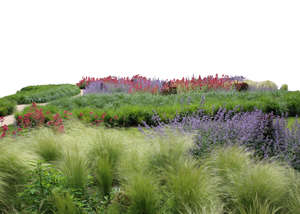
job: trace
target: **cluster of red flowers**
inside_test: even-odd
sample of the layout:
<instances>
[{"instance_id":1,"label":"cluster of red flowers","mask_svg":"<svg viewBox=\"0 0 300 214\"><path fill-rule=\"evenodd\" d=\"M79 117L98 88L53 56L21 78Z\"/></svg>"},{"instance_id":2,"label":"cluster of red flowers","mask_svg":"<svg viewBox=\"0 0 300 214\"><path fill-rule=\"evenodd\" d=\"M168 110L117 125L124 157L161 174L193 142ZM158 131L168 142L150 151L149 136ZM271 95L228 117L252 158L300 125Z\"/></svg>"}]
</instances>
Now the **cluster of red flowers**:
<instances>
[{"instance_id":1,"label":"cluster of red flowers","mask_svg":"<svg viewBox=\"0 0 300 214\"><path fill-rule=\"evenodd\" d=\"M61 116L59 113L57 113L53 115L48 111L45 116L43 112L43 108L39 109L35 103L33 103L28 113L24 114L24 116L18 116L17 121L17 126L19 127L28 128L45 125L45 122L47 126L52 127L56 130L60 132L64 132L63 118L68 120L68 117L72 115L72 113L65 110Z\"/></svg>"},{"instance_id":2,"label":"cluster of red flowers","mask_svg":"<svg viewBox=\"0 0 300 214\"><path fill-rule=\"evenodd\" d=\"M169 84L171 87L175 87L182 90L187 91L192 90L201 89L206 86L208 90L223 89L227 90L231 88L233 82L230 77L226 75L222 75L222 77L219 77L217 73L215 76L209 76L202 78L199 74L199 78L192 77L191 79L185 78L180 79L182 80L176 79L172 79L174 80L169 81L168 85L164 85L170 88Z\"/></svg>"},{"instance_id":3,"label":"cluster of red flowers","mask_svg":"<svg viewBox=\"0 0 300 214\"><path fill-rule=\"evenodd\" d=\"M28 128L32 128L38 126L42 126L46 125L47 127L51 127L58 132L63 133L64 131L64 119L68 119L72 116L72 113L65 110L62 114L57 113L53 114L48 111L44 114L43 109L37 107L36 103L32 103L28 113L27 113L22 116L21 115L17 117L16 122L17 128L10 128L14 130L10 131L8 125L2 125L4 118L0 116L0 139L10 134L14 136L18 133ZM101 114L100 116L93 112L89 112L89 116L91 124L98 126L102 123L106 123L112 125L116 125L117 120L119 119L117 115L111 117L104 113ZM81 112L78 117L81 119L84 117L84 113Z\"/></svg>"},{"instance_id":4,"label":"cluster of red flowers","mask_svg":"<svg viewBox=\"0 0 300 214\"><path fill-rule=\"evenodd\" d=\"M113 124L120 118L116 115L115 115L112 117L107 117L107 113L105 113L105 112L100 115L97 115L97 114L93 112L89 112L89 115L92 126L93 125L99 126L100 124L105 122L111 124ZM82 112L79 115L79 119L82 119L84 115Z\"/></svg>"},{"instance_id":5,"label":"cluster of red flowers","mask_svg":"<svg viewBox=\"0 0 300 214\"><path fill-rule=\"evenodd\" d=\"M223 75L220 78L217 73L215 76L209 76L202 78L199 74L199 78L192 77L191 79L187 78L168 80L163 81L159 80L152 80L148 78L138 75L133 76L132 78L126 77L119 78L110 76L102 78L88 77L84 77L76 84L81 88L86 88L90 83L100 81L106 84L111 84L116 86L120 85L127 86L129 93L140 91L149 92L154 94L158 93L162 93L170 90L170 88L174 91L173 89L176 88L185 91L193 90L197 89L201 89L205 86L208 90L215 89L226 89L224 90L230 89L233 83L232 79L228 75Z\"/></svg>"},{"instance_id":6,"label":"cluster of red flowers","mask_svg":"<svg viewBox=\"0 0 300 214\"><path fill-rule=\"evenodd\" d=\"M32 105L30 108L29 112L23 115L25 116L21 117L23 116L18 116L17 120L17 124L19 127L28 128L36 126L40 126L44 124L45 120L45 115L44 117L43 111L42 109L38 109L36 103L32 103Z\"/></svg>"},{"instance_id":7,"label":"cluster of red flowers","mask_svg":"<svg viewBox=\"0 0 300 214\"><path fill-rule=\"evenodd\" d=\"M22 128L17 128L16 130L12 130L10 133L9 127L6 124L2 125L4 121L4 117L0 117L0 138L2 138L10 134L14 136L18 134L16 133L22 131Z\"/></svg>"}]
</instances>

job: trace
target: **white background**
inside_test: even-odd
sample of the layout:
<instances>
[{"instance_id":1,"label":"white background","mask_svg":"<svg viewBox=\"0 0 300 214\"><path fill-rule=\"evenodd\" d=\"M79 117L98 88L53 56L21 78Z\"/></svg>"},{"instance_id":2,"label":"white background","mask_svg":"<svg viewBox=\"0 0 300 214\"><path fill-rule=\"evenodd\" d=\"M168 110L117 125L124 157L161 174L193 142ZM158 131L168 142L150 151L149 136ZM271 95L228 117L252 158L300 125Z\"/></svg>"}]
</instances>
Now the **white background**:
<instances>
[{"instance_id":1,"label":"white background","mask_svg":"<svg viewBox=\"0 0 300 214\"><path fill-rule=\"evenodd\" d=\"M83 75L101 77L109 75L120 76L131 76L135 74L140 74L150 77L169 78L180 78L184 76L216 74L242 75L253 80L272 80L278 84L287 83L292 91L300 89L300 0L208 0L202 1L178 0L135 0L78 1L50 0L46 1L42 0L0 0L0 96L11 94L22 87L34 84L61 83L77 83Z\"/></svg>"}]
</instances>

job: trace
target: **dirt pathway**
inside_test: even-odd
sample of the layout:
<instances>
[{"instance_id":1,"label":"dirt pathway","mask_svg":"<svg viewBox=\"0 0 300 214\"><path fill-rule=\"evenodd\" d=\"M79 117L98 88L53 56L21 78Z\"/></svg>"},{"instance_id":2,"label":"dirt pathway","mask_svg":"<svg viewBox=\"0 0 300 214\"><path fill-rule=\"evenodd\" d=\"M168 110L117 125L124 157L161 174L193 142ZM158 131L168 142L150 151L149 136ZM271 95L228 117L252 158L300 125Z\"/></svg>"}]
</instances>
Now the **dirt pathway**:
<instances>
[{"instance_id":1,"label":"dirt pathway","mask_svg":"<svg viewBox=\"0 0 300 214\"><path fill-rule=\"evenodd\" d=\"M2 124L0 124L0 126L5 125L10 125L14 124L16 120L15 119L14 115L8 115L6 116L5 116ZM24 110L26 107L32 105L30 104L20 104L22 105L17 105L16 108L16 112L20 112ZM83 89L82 91L81 89L80 94L73 96L75 97L79 96L83 96ZM37 105L45 105L49 103L47 103L37 103Z\"/></svg>"}]
</instances>

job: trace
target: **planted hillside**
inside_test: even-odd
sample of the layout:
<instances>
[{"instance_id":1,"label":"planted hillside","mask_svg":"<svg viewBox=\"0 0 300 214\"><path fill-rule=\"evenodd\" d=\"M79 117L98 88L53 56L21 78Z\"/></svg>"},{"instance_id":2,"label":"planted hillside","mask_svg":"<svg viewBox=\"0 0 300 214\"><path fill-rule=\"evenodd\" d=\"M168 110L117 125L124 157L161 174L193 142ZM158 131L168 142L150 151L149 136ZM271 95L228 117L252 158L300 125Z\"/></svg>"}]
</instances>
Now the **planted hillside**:
<instances>
[{"instance_id":1,"label":"planted hillside","mask_svg":"<svg viewBox=\"0 0 300 214\"><path fill-rule=\"evenodd\" d=\"M279 88L268 80L260 83L245 81L242 77L214 76L177 80L153 80L137 75L132 78L107 77L103 78L85 78L78 83L79 87L84 88L84 97L62 97L43 107L34 102L23 111L15 114L16 123L9 126L3 124L4 120L0 116L0 148L2 152L0 159L0 213L25 213L98 214L102 213L109 214L187 214L191 213L208 214L300 214L300 126L297 118L287 118L285 114L296 115L300 112L300 92L289 92L287 86ZM44 87L26 87L16 94L33 95ZM19 101L15 95L15 99L5 99L15 104Z\"/></svg>"},{"instance_id":2,"label":"planted hillside","mask_svg":"<svg viewBox=\"0 0 300 214\"><path fill-rule=\"evenodd\" d=\"M37 103L43 103L58 99L60 98L73 96L79 94L80 90L77 86L69 84L62 84L60 85L45 85L31 86L25 87L20 90L15 94L4 97L0 99L0 116L3 116L8 115L12 113L14 109L16 104L30 104L34 102Z\"/></svg>"},{"instance_id":3,"label":"planted hillside","mask_svg":"<svg viewBox=\"0 0 300 214\"><path fill-rule=\"evenodd\" d=\"M149 124L153 124L151 119L155 114L159 115L162 120L166 122L178 115L182 117L197 112L200 108L208 115L214 115L219 109L224 108L238 112L246 112L258 109L265 113L269 113L273 112L276 115L288 114L288 116L293 116L300 115L300 92L272 91L236 92L237 91L214 91L210 92L193 92L178 94L174 94L166 96L162 95L155 95L148 93L135 93L131 94L125 93L117 93L89 94L81 97L60 99L51 103L45 107L41 107L44 111L56 112L61 114L66 110L74 114L78 118L88 122L93 122L98 120L103 122L107 122L111 121L111 125L126 126L136 126L145 122ZM29 111L27 110L17 116L23 116Z\"/></svg>"}]
</instances>

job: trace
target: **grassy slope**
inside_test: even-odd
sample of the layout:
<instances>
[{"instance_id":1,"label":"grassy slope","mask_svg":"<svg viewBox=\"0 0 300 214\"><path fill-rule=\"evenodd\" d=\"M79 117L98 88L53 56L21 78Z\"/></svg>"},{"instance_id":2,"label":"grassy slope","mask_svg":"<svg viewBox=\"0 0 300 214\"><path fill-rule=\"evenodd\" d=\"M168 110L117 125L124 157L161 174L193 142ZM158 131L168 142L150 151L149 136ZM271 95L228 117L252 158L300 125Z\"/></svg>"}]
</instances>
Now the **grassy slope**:
<instances>
[{"instance_id":1,"label":"grassy slope","mask_svg":"<svg viewBox=\"0 0 300 214\"><path fill-rule=\"evenodd\" d=\"M0 116L4 116L7 115L12 114L15 109L16 104L28 104L33 102L40 103L48 102L59 98L68 97L76 95L80 93L80 90L77 86L69 84L62 84L58 85L48 85L30 86L23 88L15 94L7 96L0 98Z\"/></svg>"}]
</instances>

